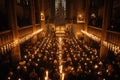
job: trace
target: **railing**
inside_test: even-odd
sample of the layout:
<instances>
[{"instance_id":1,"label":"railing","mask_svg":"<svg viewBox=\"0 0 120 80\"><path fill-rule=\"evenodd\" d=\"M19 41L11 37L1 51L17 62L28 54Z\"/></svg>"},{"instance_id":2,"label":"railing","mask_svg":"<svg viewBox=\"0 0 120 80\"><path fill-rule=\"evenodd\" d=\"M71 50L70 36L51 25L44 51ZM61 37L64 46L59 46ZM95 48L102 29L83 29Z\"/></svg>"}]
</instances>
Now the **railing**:
<instances>
[{"instance_id":1,"label":"railing","mask_svg":"<svg viewBox=\"0 0 120 80\"><path fill-rule=\"evenodd\" d=\"M20 28L19 29L19 38L21 38L33 32L32 25L31 26L27 26Z\"/></svg>"},{"instance_id":2,"label":"railing","mask_svg":"<svg viewBox=\"0 0 120 80\"><path fill-rule=\"evenodd\" d=\"M38 31L41 27L40 24L36 24L36 28Z\"/></svg>"},{"instance_id":3,"label":"railing","mask_svg":"<svg viewBox=\"0 0 120 80\"><path fill-rule=\"evenodd\" d=\"M107 30L107 37L106 37L106 41L103 41L103 43L105 47L109 48L110 50L114 51L117 54L117 53L120 53L120 33L119 32L109 31L109 30ZM102 29L101 28L92 27L92 26L90 26L88 27L88 33L86 32L85 33L87 33L86 35L87 35L88 37L93 38L93 40L95 40L96 41L96 38L94 38L95 35L98 38L101 40L102 37ZM94 36L91 36L91 35L94 35ZM89 34L89 35L88 34Z\"/></svg>"},{"instance_id":4,"label":"railing","mask_svg":"<svg viewBox=\"0 0 120 80\"><path fill-rule=\"evenodd\" d=\"M31 24L30 26L26 26L21 28L19 28L19 38L21 38L33 32L33 28ZM40 24L36 24L36 30L39 30L40 28Z\"/></svg>"},{"instance_id":5,"label":"railing","mask_svg":"<svg viewBox=\"0 0 120 80\"><path fill-rule=\"evenodd\" d=\"M13 43L13 39L12 30L7 30L9 31L0 32L0 46L1 50L8 48L14 45L10 44ZM111 31L108 30L107 33L107 37L106 42L113 44L113 46L116 45L114 46L119 46L120 48L120 33ZM34 33L33 32L32 26L25 26L27 27L20 28L19 31L19 38L22 39L22 38L28 36L26 35L32 36L30 34ZM101 38L101 31L103 31L99 28L94 27L90 26L88 28L88 33L89 33L98 37L99 38ZM37 30L40 29L40 25L35 25L37 26Z\"/></svg>"},{"instance_id":6,"label":"railing","mask_svg":"<svg viewBox=\"0 0 120 80\"><path fill-rule=\"evenodd\" d=\"M14 41L13 38L12 30L4 31L5 32L0 32L0 53L4 54L6 51L12 49L15 45L13 44L19 43L17 42L22 43L27 40L31 38L35 35L41 32L43 30L39 28L37 30L36 32L33 32L33 28L31 24L31 26L27 26L20 28L19 29L19 40ZM39 26L41 25L37 25L38 28Z\"/></svg>"},{"instance_id":7,"label":"railing","mask_svg":"<svg viewBox=\"0 0 120 80\"><path fill-rule=\"evenodd\" d=\"M97 28L92 26L89 26L88 29L88 33L90 33L100 38L101 38L102 30L101 28Z\"/></svg>"},{"instance_id":8,"label":"railing","mask_svg":"<svg viewBox=\"0 0 120 80\"><path fill-rule=\"evenodd\" d=\"M0 47L4 45L12 42L13 40L12 30L6 30L8 31L0 32Z\"/></svg>"},{"instance_id":9,"label":"railing","mask_svg":"<svg viewBox=\"0 0 120 80\"><path fill-rule=\"evenodd\" d=\"M12 30L6 30L8 31L0 32L0 53L4 54L5 52L6 54L6 51L11 49L12 44L10 44L14 41L13 40Z\"/></svg>"},{"instance_id":10,"label":"railing","mask_svg":"<svg viewBox=\"0 0 120 80\"><path fill-rule=\"evenodd\" d=\"M116 45L120 46L120 33L112 31L107 30L107 36L106 41ZM89 26L88 29L88 33L90 33L100 38L101 38L102 34L102 29L101 28L97 28L92 26Z\"/></svg>"},{"instance_id":11,"label":"railing","mask_svg":"<svg viewBox=\"0 0 120 80\"><path fill-rule=\"evenodd\" d=\"M109 31L108 29L107 34L107 41L114 44L118 46L120 46L120 33L112 31Z\"/></svg>"}]
</instances>

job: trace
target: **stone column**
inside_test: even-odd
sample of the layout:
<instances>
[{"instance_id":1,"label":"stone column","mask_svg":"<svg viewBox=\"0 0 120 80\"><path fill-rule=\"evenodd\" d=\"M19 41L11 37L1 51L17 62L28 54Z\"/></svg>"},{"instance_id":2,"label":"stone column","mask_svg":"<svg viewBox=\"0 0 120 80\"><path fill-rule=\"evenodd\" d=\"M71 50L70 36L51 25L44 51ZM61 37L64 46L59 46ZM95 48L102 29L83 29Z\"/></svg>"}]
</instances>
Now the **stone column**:
<instances>
[{"instance_id":1,"label":"stone column","mask_svg":"<svg viewBox=\"0 0 120 80\"><path fill-rule=\"evenodd\" d=\"M102 29L102 33L101 42L100 53L100 57L105 58L106 57L108 52L107 48L103 45L103 41L105 41L107 37L107 28L109 25L110 21L110 17L112 6L111 7L112 1L113 0L104 0L104 7L103 16Z\"/></svg>"},{"instance_id":2,"label":"stone column","mask_svg":"<svg viewBox=\"0 0 120 80\"><path fill-rule=\"evenodd\" d=\"M41 0L42 4L41 17L41 28L43 28L43 31L46 31L45 22L45 14L44 10L45 8L44 9L45 5L44 1L46 0Z\"/></svg>"},{"instance_id":3,"label":"stone column","mask_svg":"<svg viewBox=\"0 0 120 80\"><path fill-rule=\"evenodd\" d=\"M71 22L70 21L70 0L66 0L66 13L67 23Z\"/></svg>"},{"instance_id":4,"label":"stone column","mask_svg":"<svg viewBox=\"0 0 120 80\"><path fill-rule=\"evenodd\" d=\"M77 15L83 15L83 0L77 0Z\"/></svg>"},{"instance_id":5,"label":"stone column","mask_svg":"<svg viewBox=\"0 0 120 80\"><path fill-rule=\"evenodd\" d=\"M78 0L76 1L77 4L76 5L77 5L77 15L76 16L77 16L77 25L76 26L77 28L76 29L77 31L74 31L77 32L77 36L81 35L81 33L79 31L81 31L81 29L83 29L84 28L84 23L81 23L79 22L79 18L81 18L82 19L84 17L84 12L83 12L83 0ZM78 31L78 32L77 31Z\"/></svg>"},{"instance_id":6,"label":"stone column","mask_svg":"<svg viewBox=\"0 0 120 80\"><path fill-rule=\"evenodd\" d=\"M74 1L71 1L70 4L70 19L73 19L74 14L74 10L73 7L74 9L73 2Z\"/></svg>"},{"instance_id":7,"label":"stone column","mask_svg":"<svg viewBox=\"0 0 120 80\"><path fill-rule=\"evenodd\" d=\"M88 19L89 13L88 15L89 11L90 0L86 0L85 13L85 19L84 30L87 31L88 27Z\"/></svg>"},{"instance_id":8,"label":"stone column","mask_svg":"<svg viewBox=\"0 0 120 80\"><path fill-rule=\"evenodd\" d=\"M36 24L35 13L35 9L34 0L30 0L30 4L31 14L31 18L33 29L33 33L36 32ZM37 35L33 36L32 42L35 43L37 40Z\"/></svg>"},{"instance_id":9,"label":"stone column","mask_svg":"<svg viewBox=\"0 0 120 80\"><path fill-rule=\"evenodd\" d=\"M85 8L85 12L84 15L85 13L84 19L85 17L84 29L87 33L88 29L88 22L89 10L90 0L86 0L86 1L85 5L86 4ZM84 37L84 42L87 42L89 39L85 34Z\"/></svg>"},{"instance_id":10,"label":"stone column","mask_svg":"<svg viewBox=\"0 0 120 80\"><path fill-rule=\"evenodd\" d=\"M21 60L20 48L19 39L19 34L18 29L19 31L18 27L17 22L16 7L17 4L15 3L17 3L16 0L10 0L12 1L8 0L7 4L8 2L8 10L9 14L8 12L9 19L8 17L9 21L9 25L10 25L12 29L13 39L14 44L13 45L14 47L12 49L12 55L11 53L13 63L18 61Z\"/></svg>"}]
</instances>

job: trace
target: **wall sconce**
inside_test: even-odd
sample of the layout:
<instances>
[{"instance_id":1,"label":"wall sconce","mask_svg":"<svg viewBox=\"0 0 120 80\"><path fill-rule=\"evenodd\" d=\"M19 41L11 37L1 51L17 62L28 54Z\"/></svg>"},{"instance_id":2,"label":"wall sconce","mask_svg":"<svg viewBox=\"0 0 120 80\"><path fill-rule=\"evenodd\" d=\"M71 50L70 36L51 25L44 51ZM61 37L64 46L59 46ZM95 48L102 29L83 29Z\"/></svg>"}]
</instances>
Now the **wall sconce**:
<instances>
[{"instance_id":1,"label":"wall sconce","mask_svg":"<svg viewBox=\"0 0 120 80\"><path fill-rule=\"evenodd\" d=\"M44 21L45 20L45 16L43 12L41 12L41 21Z\"/></svg>"},{"instance_id":2,"label":"wall sconce","mask_svg":"<svg viewBox=\"0 0 120 80\"><path fill-rule=\"evenodd\" d=\"M85 21L83 15L79 14L77 17L77 23L85 23Z\"/></svg>"}]
</instances>

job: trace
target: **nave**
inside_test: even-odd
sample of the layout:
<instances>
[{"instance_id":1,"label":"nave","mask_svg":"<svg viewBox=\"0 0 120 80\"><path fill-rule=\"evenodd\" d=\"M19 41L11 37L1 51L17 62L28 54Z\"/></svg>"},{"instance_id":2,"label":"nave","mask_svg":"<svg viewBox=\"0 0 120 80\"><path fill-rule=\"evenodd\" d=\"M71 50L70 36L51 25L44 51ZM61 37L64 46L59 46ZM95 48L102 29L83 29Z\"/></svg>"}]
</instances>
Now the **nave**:
<instances>
[{"instance_id":1,"label":"nave","mask_svg":"<svg viewBox=\"0 0 120 80\"><path fill-rule=\"evenodd\" d=\"M100 58L99 55L99 50L96 48L94 48L85 43L80 39L75 38L74 36L72 37L67 36L63 37L58 37L53 33L52 33L47 37L45 37L39 38L35 44L33 44L30 40L21 45L21 57L22 57L21 61L15 64L13 64L9 67L7 75L5 76L5 80L111 80L116 79L114 80L119 80L119 72L113 66L108 59L105 60Z\"/></svg>"},{"instance_id":2,"label":"nave","mask_svg":"<svg viewBox=\"0 0 120 80\"><path fill-rule=\"evenodd\" d=\"M0 0L0 80L120 80L120 25L120 0Z\"/></svg>"}]
</instances>

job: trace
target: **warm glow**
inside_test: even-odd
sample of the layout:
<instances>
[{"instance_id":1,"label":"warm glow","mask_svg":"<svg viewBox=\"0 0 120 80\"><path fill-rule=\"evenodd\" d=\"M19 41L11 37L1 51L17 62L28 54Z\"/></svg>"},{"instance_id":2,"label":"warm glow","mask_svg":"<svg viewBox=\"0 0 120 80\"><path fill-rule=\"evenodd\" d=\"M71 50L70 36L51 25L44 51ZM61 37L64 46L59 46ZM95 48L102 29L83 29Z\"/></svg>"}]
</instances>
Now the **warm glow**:
<instances>
[{"instance_id":1,"label":"warm glow","mask_svg":"<svg viewBox=\"0 0 120 80\"><path fill-rule=\"evenodd\" d=\"M94 68L97 69L98 67L98 65L94 65Z\"/></svg>"},{"instance_id":2,"label":"warm glow","mask_svg":"<svg viewBox=\"0 0 120 80\"><path fill-rule=\"evenodd\" d=\"M48 71L46 71L46 76L48 79Z\"/></svg>"},{"instance_id":3,"label":"warm glow","mask_svg":"<svg viewBox=\"0 0 120 80\"><path fill-rule=\"evenodd\" d=\"M8 80L12 79L9 77L8 77Z\"/></svg>"},{"instance_id":4,"label":"warm glow","mask_svg":"<svg viewBox=\"0 0 120 80\"><path fill-rule=\"evenodd\" d=\"M115 54L118 54L120 51L120 47L112 43L105 41L101 42L103 43L103 45L113 51L114 51ZM94 40L95 41L100 42L101 40L101 39L94 35L87 32L83 30L81 30L82 33L86 35L90 38Z\"/></svg>"},{"instance_id":5,"label":"warm glow","mask_svg":"<svg viewBox=\"0 0 120 80\"><path fill-rule=\"evenodd\" d=\"M62 40L61 36L59 39L60 43Z\"/></svg>"},{"instance_id":6,"label":"warm glow","mask_svg":"<svg viewBox=\"0 0 120 80\"><path fill-rule=\"evenodd\" d=\"M60 73L62 73L63 67L61 64L59 67Z\"/></svg>"},{"instance_id":7,"label":"warm glow","mask_svg":"<svg viewBox=\"0 0 120 80\"><path fill-rule=\"evenodd\" d=\"M2 53L3 55L6 51L7 50L11 49L11 48L15 47L19 44L24 42L31 38L35 35L41 32L42 31L44 30L42 29L41 29L37 30L37 31L26 36L21 38L22 39L17 39L12 42L2 46L3 47L0 47Z\"/></svg>"},{"instance_id":8,"label":"warm glow","mask_svg":"<svg viewBox=\"0 0 120 80\"><path fill-rule=\"evenodd\" d=\"M43 12L41 12L41 21L44 21L45 20L45 16Z\"/></svg>"},{"instance_id":9,"label":"warm glow","mask_svg":"<svg viewBox=\"0 0 120 80\"><path fill-rule=\"evenodd\" d=\"M64 78L65 74L63 72L62 74L62 80L64 80Z\"/></svg>"},{"instance_id":10,"label":"warm glow","mask_svg":"<svg viewBox=\"0 0 120 80\"><path fill-rule=\"evenodd\" d=\"M24 58L26 59L27 57L25 54Z\"/></svg>"},{"instance_id":11,"label":"warm glow","mask_svg":"<svg viewBox=\"0 0 120 80\"><path fill-rule=\"evenodd\" d=\"M103 45L113 51L114 51L115 54L118 54L120 51L120 47L112 43L105 41L103 41Z\"/></svg>"},{"instance_id":12,"label":"warm glow","mask_svg":"<svg viewBox=\"0 0 120 80\"><path fill-rule=\"evenodd\" d=\"M17 39L13 42L14 46L15 48L19 42L19 40Z\"/></svg>"},{"instance_id":13,"label":"warm glow","mask_svg":"<svg viewBox=\"0 0 120 80\"><path fill-rule=\"evenodd\" d=\"M100 42L100 38L99 38L96 36L87 32L83 30L81 30L82 33L86 35L90 38L94 40L95 41Z\"/></svg>"},{"instance_id":14,"label":"warm glow","mask_svg":"<svg viewBox=\"0 0 120 80\"><path fill-rule=\"evenodd\" d=\"M46 77L43 79L48 80L48 77L44 76Z\"/></svg>"},{"instance_id":15,"label":"warm glow","mask_svg":"<svg viewBox=\"0 0 120 80\"><path fill-rule=\"evenodd\" d=\"M18 78L18 80L23 80L20 78Z\"/></svg>"},{"instance_id":16,"label":"warm glow","mask_svg":"<svg viewBox=\"0 0 120 80\"><path fill-rule=\"evenodd\" d=\"M83 15L81 14L80 13L77 17L77 23L84 23L85 22L84 19Z\"/></svg>"}]
</instances>

